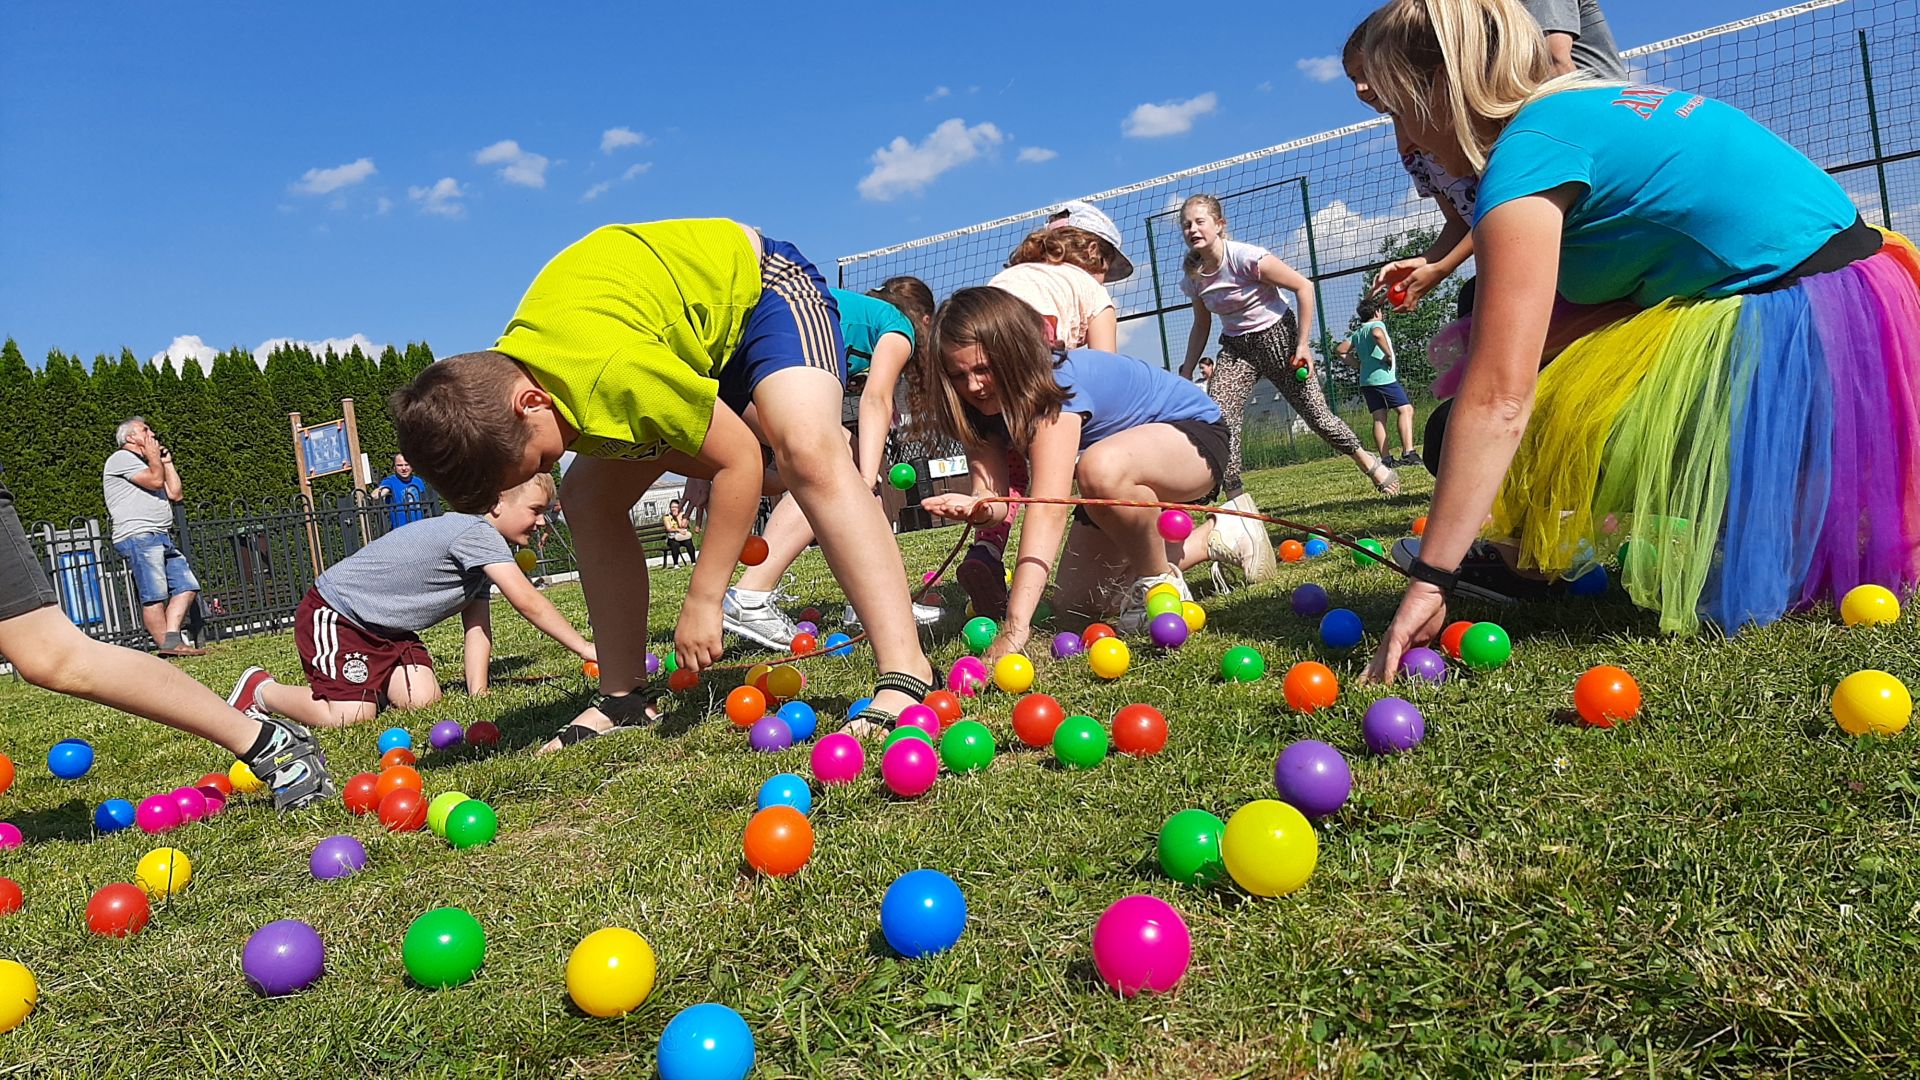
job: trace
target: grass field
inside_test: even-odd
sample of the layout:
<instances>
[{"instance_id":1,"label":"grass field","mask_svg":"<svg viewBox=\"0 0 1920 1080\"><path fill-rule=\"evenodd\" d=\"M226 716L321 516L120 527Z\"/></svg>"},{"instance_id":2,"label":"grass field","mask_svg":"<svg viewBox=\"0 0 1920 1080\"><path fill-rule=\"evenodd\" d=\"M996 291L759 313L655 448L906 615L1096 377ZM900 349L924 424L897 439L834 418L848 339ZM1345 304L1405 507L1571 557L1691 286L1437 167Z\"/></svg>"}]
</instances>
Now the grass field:
<instances>
[{"instance_id":1,"label":"grass field","mask_svg":"<svg viewBox=\"0 0 1920 1080\"><path fill-rule=\"evenodd\" d=\"M460 853L426 833L391 836L337 805L277 816L255 803L168 835L194 858L197 876L129 941L93 938L81 913L91 888L130 876L152 842L137 832L92 838L91 807L110 796L137 799L229 761L206 744L12 682L0 689L0 747L20 763L21 780L0 800L0 817L20 824L30 842L0 858L28 895L21 913L0 920L0 955L26 962L40 977L38 1011L0 1043L0 1075L342 1077L452 1074L647 1076L664 1022L683 1006L719 1001L745 1015L759 1041L758 1076L1406 1076L1920 1075L1920 1011L1909 966L1920 956L1920 762L1914 736L1856 742L1840 735L1827 717L1826 692L1844 674L1880 666L1912 682L1920 667L1912 617L1878 630L1846 630L1827 612L1730 639L1665 640L1618 595L1493 614L1513 631L1516 659L1499 673L1408 693L1426 711L1427 741L1396 759L1367 759L1357 735L1364 706L1383 691L1351 685L1364 656L1322 657L1311 625L1289 611L1286 591L1313 579L1379 631L1397 599L1396 579L1331 556L1286 569L1273 585L1208 600L1208 628L1181 651L1158 657L1136 646L1135 668L1102 685L1080 663L1039 659L1039 690L1108 719L1122 704L1144 700L1166 711L1174 737L1164 754L1065 773L1039 753L1011 749L1010 698L991 692L969 706L996 731L1002 755L981 776L943 777L923 799L900 803L865 781L817 797L812 864L792 880L760 880L743 869L739 840L761 779L805 767L805 750L749 751L704 695L730 685L712 679L660 732L620 732L545 759L530 754L580 704L585 689L569 656L502 608L495 674L563 676L473 699L455 691L435 709L383 718L326 738L338 777L375 765L375 742L386 718L423 735L433 720L495 718L506 738L499 750L422 756L429 793L459 788L499 809L503 831L493 845ZM1154 836L1165 817L1188 806L1224 815L1269 796L1275 755L1303 736L1329 740L1350 754L1356 794L1320 829L1320 867L1303 891L1281 899L1178 886L1154 863ZM1175 903L1192 927L1195 959L1172 995L1119 1000L1091 974L1090 928L1109 903L1147 891ZM1333 461L1255 474L1261 505L1387 540L1423 510L1425 487L1388 502ZM660 984L639 1011L615 1021L573 1011L562 987L566 953L586 932L616 924L640 931L659 955ZM957 948L923 962L894 958L877 934L882 893L917 866L949 872L966 891L971 917ZM417 914L444 904L466 907L488 928L488 961L478 980L436 993L409 986L400 964L400 937ZM246 988L238 953L248 933L282 917L310 921L325 936L328 974L311 991L264 1001ZM1638 675L1648 703L1639 722L1590 731L1567 723L1575 676L1595 662ZM291 635L221 646L186 670L221 690L250 662L297 670ZM1321 657L1347 681L1339 704L1313 716L1290 714L1278 675L1297 659ZM826 715L867 690L869 657L808 663L808 696ZM317 882L305 860L317 839L347 831L367 841L366 872ZM85 737L100 751L86 779L56 782L44 770L44 751L60 737ZM1223 686L1216 663L1236 643L1257 645L1270 660L1265 681ZM816 553L801 562L796 594L837 612ZM685 572L659 575L654 628L666 640ZM905 539L914 573L935 565L955 535ZM937 662L961 655L958 616L935 643ZM457 627L427 637L453 676ZM580 595L570 586L553 597L578 619Z\"/></svg>"}]
</instances>

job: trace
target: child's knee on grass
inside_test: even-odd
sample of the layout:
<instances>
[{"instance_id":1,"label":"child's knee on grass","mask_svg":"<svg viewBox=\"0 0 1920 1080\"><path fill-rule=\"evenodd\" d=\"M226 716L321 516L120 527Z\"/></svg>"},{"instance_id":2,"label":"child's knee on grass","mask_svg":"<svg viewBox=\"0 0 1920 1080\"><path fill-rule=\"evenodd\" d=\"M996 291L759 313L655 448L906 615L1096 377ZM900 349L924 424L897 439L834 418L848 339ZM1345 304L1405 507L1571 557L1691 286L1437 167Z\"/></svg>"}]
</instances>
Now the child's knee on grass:
<instances>
[{"instance_id":1,"label":"child's knee on grass","mask_svg":"<svg viewBox=\"0 0 1920 1080\"><path fill-rule=\"evenodd\" d=\"M387 696L390 707L401 710L415 710L427 707L439 701L443 694L431 667L405 665L395 669L388 681Z\"/></svg>"}]
</instances>

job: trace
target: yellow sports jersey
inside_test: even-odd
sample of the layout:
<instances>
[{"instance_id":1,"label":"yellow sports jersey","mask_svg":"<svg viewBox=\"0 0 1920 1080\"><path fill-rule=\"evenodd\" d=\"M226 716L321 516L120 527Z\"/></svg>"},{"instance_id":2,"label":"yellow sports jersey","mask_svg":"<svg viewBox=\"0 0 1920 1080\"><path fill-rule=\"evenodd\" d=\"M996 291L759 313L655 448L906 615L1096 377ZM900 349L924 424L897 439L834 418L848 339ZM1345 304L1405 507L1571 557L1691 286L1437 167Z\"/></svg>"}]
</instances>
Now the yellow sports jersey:
<instances>
[{"instance_id":1,"label":"yellow sports jersey","mask_svg":"<svg viewBox=\"0 0 1920 1080\"><path fill-rule=\"evenodd\" d=\"M702 447L717 397L719 373L740 342L744 325L762 292L759 258L741 224L723 218L603 226L562 251L547 264L529 287L495 349L525 364L579 435L570 448L586 456L648 460L675 449L692 455Z\"/></svg>"}]
</instances>

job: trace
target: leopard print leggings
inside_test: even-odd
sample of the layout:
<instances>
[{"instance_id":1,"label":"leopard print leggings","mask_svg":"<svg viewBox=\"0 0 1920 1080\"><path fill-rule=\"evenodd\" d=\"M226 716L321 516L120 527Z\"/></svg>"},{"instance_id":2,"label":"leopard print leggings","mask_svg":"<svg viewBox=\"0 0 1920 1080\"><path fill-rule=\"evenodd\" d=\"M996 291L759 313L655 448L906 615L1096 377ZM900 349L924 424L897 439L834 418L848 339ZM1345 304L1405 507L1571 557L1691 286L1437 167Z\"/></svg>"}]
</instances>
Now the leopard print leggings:
<instances>
[{"instance_id":1,"label":"leopard print leggings","mask_svg":"<svg viewBox=\"0 0 1920 1080\"><path fill-rule=\"evenodd\" d=\"M1241 435L1243 415L1257 381L1264 378L1271 382L1310 429L1340 453L1350 455L1361 448L1360 439L1350 427L1330 409L1317 379L1298 380L1289 365L1297 343L1297 322L1291 310L1273 327L1242 336L1223 336L1207 392L1220 407L1229 435L1229 458L1221 490L1223 498L1234 498L1243 491L1241 479L1242 461Z\"/></svg>"}]
</instances>

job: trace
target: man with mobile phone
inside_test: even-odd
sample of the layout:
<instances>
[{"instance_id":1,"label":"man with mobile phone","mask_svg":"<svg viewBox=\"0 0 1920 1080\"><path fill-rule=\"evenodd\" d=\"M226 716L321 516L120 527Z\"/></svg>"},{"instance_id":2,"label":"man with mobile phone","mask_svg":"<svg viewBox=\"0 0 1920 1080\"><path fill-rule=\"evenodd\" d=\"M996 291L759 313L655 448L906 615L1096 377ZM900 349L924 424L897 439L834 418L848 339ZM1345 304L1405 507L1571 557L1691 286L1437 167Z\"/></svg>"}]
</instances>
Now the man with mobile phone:
<instances>
[{"instance_id":1,"label":"man with mobile phone","mask_svg":"<svg viewBox=\"0 0 1920 1080\"><path fill-rule=\"evenodd\" d=\"M117 448L103 467L103 487L114 549L131 564L143 620L162 657L193 656L206 653L185 639L181 629L200 587L185 557L172 540L173 504L182 498L182 484L171 455L142 417L134 416L121 423L114 434Z\"/></svg>"}]
</instances>

